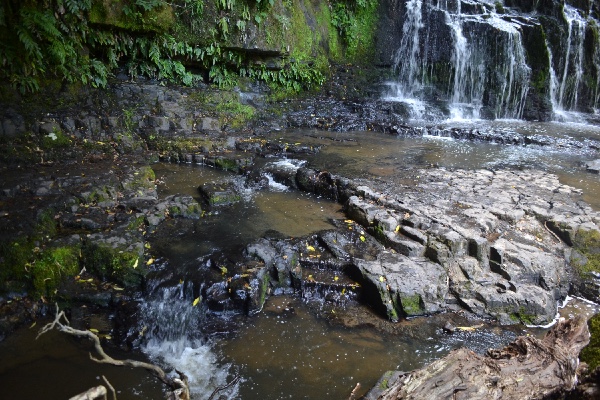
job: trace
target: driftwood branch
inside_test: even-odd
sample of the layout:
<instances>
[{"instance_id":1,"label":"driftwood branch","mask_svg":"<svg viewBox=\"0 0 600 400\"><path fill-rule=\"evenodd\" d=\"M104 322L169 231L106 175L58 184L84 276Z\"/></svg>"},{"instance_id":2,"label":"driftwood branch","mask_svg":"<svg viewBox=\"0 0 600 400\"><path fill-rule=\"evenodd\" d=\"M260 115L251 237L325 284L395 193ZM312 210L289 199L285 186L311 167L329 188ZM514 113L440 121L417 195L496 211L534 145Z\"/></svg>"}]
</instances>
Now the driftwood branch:
<instances>
[{"instance_id":1,"label":"driftwood branch","mask_svg":"<svg viewBox=\"0 0 600 400\"><path fill-rule=\"evenodd\" d=\"M78 337L86 338L92 341L98 357L94 357L90 352L90 359L98 363L108 364L118 366L125 366L137 368L142 368L152 372L155 376L171 389L175 397L170 396L170 398L185 400L190 400L189 390L186 375L178 371L180 378L171 378L159 367L153 364L129 359L123 360L118 360L107 355L101 345L100 340L93 332L75 329L70 326L64 311L60 311L57 304L56 309L56 315L54 320L43 327L38 334L37 338L47 332L55 329L61 332Z\"/></svg>"},{"instance_id":2,"label":"driftwood branch","mask_svg":"<svg viewBox=\"0 0 600 400\"><path fill-rule=\"evenodd\" d=\"M531 336L521 336L504 348L490 351L484 357L464 348L453 351L445 357L419 370L408 373L400 373L383 393L368 393L365 399L391 400L436 398L443 399L507 399L526 398L531 399L558 398L560 394L573 389L577 382L578 358L579 352L589 341L590 336L585 318L579 317L572 319L559 321L541 340Z\"/></svg>"},{"instance_id":3,"label":"driftwood branch","mask_svg":"<svg viewBox=\"0 0 600 400\"><path fill-rule=\"evenodd\" d=\"M96 387L91 388L86 391L79 394L70 398L69 400L99 400L97 399L107 400L107 389L101 385Z\"/></svg>"},{"instance_id":4,"label":"driftwood branch","mask_svg":"<svg viewBox=\"0 0 600 400\"><path fill-rule=\"evenodd\" d=\"M240 379L240 375L236 375L230 382L224 385L218 387L213 391L208 399L208 400L212 400L218 393L232 386L237 383Z\"/></svg>"}]
</instances>

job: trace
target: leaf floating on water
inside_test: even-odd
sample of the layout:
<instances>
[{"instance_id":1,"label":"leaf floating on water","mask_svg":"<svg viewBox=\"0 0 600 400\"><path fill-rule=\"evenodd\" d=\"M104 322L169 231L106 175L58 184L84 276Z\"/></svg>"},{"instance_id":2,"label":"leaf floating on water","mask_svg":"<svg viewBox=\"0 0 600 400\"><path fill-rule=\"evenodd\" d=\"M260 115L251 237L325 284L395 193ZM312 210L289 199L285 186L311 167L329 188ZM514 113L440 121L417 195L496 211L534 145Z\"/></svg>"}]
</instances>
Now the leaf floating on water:
<instances>
[{"instance_id":1,"label":"leaf floating on water","mask_svg":"<svg viewBox=\"0 0 600 400\"><path fill-rule=\"evenodd\" d=\"M150 258L146 263L146 265L152 265L150 264L154 263L155 260L152 258Z\"/></svg>"},{"instance_id":2,"label":"leaf floating on water","mask_svg":"<svg viewBox=\"0 0 600 400\"><path fill-rule=\"evenodd\" d=\"M89 331L96 334L99 333L99 330L98 330L94 328L90 328Z\"/></svg>"},{"instance_id":3,"label":"leaf floating on water","mask_svg":"<svg viewBox=\"0 0 600 400\"><path fill-rule=\"evenodd\" d=\"M192 306L197 306L197 305L201 300L201 296L198 297L193 301Z\"/></svg>"},{"instance_id":4,"label":"leaf floating on water","mask_svg":"<svg viewBox=\"0 0 600 400\"><path fill-rule=\"evenodd\" d=\"M364 242L366 241L366 238L365 237L361 235L360 238L361 241Z\"/></svg>"},{"instance_id":5,"label":"leaf floating on water","mask_svg":"<svg viewBox=\"0 0 600 400\"><path fill-rule=\"evenodd\" d=\"M309 275L307 279L307 281L312 282L316 281L315 280L313 277L313 275Z\"/></svg>"},{"instance_id":6,"label":"leaf floating on water","mask_svg":"<svg viewBox=\"0 0 600 400\"><path fill-rule=\"evenodd\" d=\"M223 275L227 274L228 270L225 266L221 266L220 269L220 270L222 274Z\"/></svg>"},{"instance_id":7,"label":"leaf floating on water","mask_svg":"<svg viewBox=\"0 0 600 400\"><path fill-rule=\"evenodd\" d=\"M396 229L395 227L395 233L398 233L400 229L400 225L397 225Z\"/></svg>"},{"instance_id":8,"label":"leaf floating on water","mask_svg":"<svg viewBox=\"0 0 600 400\"><path fill-rule=\"evenodd\" d=\"M136 258L135 262L134 263L132 268L135 269L137 268L139 262L139 258Z\"/></svg>"},{"instance_id":9,"label":"leaf floating on water","mask_svg":"<svg viewBox=\"0 0 600 400\"><path fill-rule=\"evenodd\" d=\"M315 251L315 248L312 246L308 244L307 243L306 247L308 251Z\"/></svg>"},{"instance_id":10,"label":"leaf floating on water","mask_svg":"<svg viewBox=\"0 0 600 400\"><path fill-rule=\"evenodd\" d=\"M351 224L355 221L351 220L348 219L348 220L343 221L348 224Z\"/></svg>"},{"instance_id":11,"label":"leaf floating on water","mask_svg":"<svg viewBox=\"0 0 600 400\"><path fill-rule=\"evenodd\" d=\"M338 275L337 277L336 275L334 278L334 281L338 281L339 279Z\"/></svg>"},{"instance_id":12,"label":"leaf floating on water","mask_svg":"<svg viewBox=\"0 0 600 400\"><path fill-rule=\"evenodd\" d=\"M150 243L146 242L144 245L144 246L146 249L150 249L151 247Z\"/></svg>"},{"instance_id":13,"label":"leaf floating on water","mask_svg":"<svg viewBox=\"0 0 600 400\"><path fill-rule=\"evenodd\" d=\"M341 294L344 295L345 295L346 291L346 288L343 288Z\"/></svg>"},{"instance_id":14,"label":"leaf floating on water","mask_svg":"<svg viewBox=\"0 0 600 400\"><path fill-rule=\"evenodd\" d=\"M381 281L379 282L383 282L387 279L383 276L380 276L379 280Z\"/></svg>"},{"instance_id":15,"label":"leaf floating on water","mask_svg":"<svg viewBox=\"0 0 600 400\"><path fill-rule=\"evenodd\" d=\"M35 320L29 328L30 329L36 326L37 322Z\"/></svg>"},{"instance_id":16,"label":"leaf floating on water","mask_svg":"<svg viewBox=\"0 0 600 400\"><path fill-rule=\"evenodd\" d=\"M104 339L110 340L113 338L109 335L107 335L103 337L106 338Z\"/></svg>"},{"instance_id":17,"label":"leaf floating on water","mask_svg":"<svg viewBox=\"0 0 600 400\"><path fill-rule=\"evenodd\" d=\"M119 287L115 285L114 287L113 285L113 289L117 291L122 291L125 289L120 287Z\"/></svg>"}]
</instances>

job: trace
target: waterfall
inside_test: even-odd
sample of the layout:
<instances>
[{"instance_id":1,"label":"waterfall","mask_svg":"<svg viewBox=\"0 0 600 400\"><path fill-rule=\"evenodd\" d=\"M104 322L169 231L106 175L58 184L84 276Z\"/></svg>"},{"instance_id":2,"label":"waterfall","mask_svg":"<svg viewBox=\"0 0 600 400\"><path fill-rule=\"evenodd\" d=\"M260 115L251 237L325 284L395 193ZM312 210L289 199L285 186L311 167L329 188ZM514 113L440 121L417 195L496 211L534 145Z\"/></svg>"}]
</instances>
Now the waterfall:
<instances>
[{"instance_id":1,"label":"waterfall","mask_svg":"<svg viewBox=\"0 0 600 400\"><path fill-rule=\"evenodd\" d=\"M406 5L400 45L394 56L395 70L398 75L396 97L400 100L417 97L421 100L428 100L424 89L429 85L427 96L447 101L451 118L481 118L485 108L485 118L521 118L528 90L531 71L526 62L519 23L499 17L490 6L485 4L469 4L469 10L462 10L462 1L432 0L408 0ZM441 53L448 53L449 57L445 62ZM440 20L444 24L429 28ZM428 26L426 36L423 31L423 26ZM433 80L437 86L436 93L433 88ZM437 30L433 36L428 33L432 30Z\"/></svg>"},{"instance_id":2,"label":"waterfall","mask_svg":"<svg viewBox=\"0 0 600 400\"><path fill-rule=\"evenodd\" d=\"M422 17L422 0L410 0L406 3L407 17L404 26L400 46L396 53L394 61L395 68L398 72L400 79L404 84L397 87L398 91L395 97L402 98L412 98L420 93L423 86L421 45L419 37L420 30L423 28Z\"/></svg>"},{"instance_id":3,"label":"waterfall","mask_svg":"<svg viewBox=\"0 0 600 400\"><path fill-rule=\"evenodd\" d=\"M199 301L194 305L193 285L187 281L173 287L160 287L154 290L154 294L140 305L140 331L146 339L142 350L158 363L166 365L165 369L174 368L185 373L189 380L190 389L195 399L203 399L208 398L214 389L227 383L230 365L218 365L218 358L202 333L202 328L205 311ZM230 389L236 392L237 386Z\"/></svg>"},{"instance_id":4,"label":"waterfall","mask_svg":"<svg viewBox=\"0 0 600 400\"><path fill-rule=\"evenodd\" d=\"M586 22L575 8L565 4L563 10L563 14L567 24L567 37L565 43L564 55L560 67L562 71L560 77L561 77L552 91L552 103L556 106L555 111L568 111L575 110L577 106L579 88L583 74L584 45L584 39Z\"/></svg>"}]
</instances>

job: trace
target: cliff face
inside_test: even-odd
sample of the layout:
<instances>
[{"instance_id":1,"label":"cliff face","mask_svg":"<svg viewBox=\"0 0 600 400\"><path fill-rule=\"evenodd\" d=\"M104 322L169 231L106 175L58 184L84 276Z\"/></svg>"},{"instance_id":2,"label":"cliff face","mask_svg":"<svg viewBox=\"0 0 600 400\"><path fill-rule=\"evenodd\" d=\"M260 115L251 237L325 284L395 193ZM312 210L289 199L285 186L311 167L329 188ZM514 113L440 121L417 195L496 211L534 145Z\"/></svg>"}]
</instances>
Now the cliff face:
<instances>
[{"instance_id":1,"label":"cliff face","mask_svg":"<svg viewBox=\"0 0 600 400\"><path fill-rule=\"evenodd\" d=\"M130 0L119 2L108 0L63 1L57 0L39 4L35 1L17 2L8 0L0 3L0 39L8 45L0 50L0 57L7 67L0 74L23 92L36 91L46 77L56 77L72 82L90 83L94 86L105 86L110 75L120 68L131 77L143 76L190 85L197 81L211 82L220 86L233 86L242 78L263 81L275 88L297 92L321 84L328 76L329 62L356 62L368 60L372 53L377 0L339 1L281 0L177 0L170 2L162 0Z\"/></svg>"},{"instance_id":2,"label":"cliff face","mask_svg":"<svg viewBox=\"0 0 600 400\"><path fill-rule=\"evenodd\" d=\"M502 2L480 1L382 0L376 51L378 63L395 69L402 96L441 100L454 104L469 105L469 116L487 118L517 118L549 120L555 113L565 111L592 112L598 107L599 95L598 89L600 64L597 1L555 1L525 2L509 0Z\"/></svg>"}]
</instances>

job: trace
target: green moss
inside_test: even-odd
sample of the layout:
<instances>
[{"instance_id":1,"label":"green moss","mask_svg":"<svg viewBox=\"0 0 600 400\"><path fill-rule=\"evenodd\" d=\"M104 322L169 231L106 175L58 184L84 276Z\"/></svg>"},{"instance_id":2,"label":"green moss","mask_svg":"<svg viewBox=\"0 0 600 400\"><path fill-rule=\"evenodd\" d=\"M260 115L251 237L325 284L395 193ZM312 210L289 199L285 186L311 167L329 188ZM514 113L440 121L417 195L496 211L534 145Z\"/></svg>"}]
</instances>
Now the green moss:
<instances>
[{"instance_id":1,"label":"green moss","mask_svg":"<svg viewBox=\"0 0 600 400\"><path fill-rule=\"evenodd\" d=\"M597 368L600 364L600 313L591 318L588 322L589 331L591 335L589 344L581 350L580 357L581 361L586 362L589 366L591 371Z\"/></svg>"},{"instance_id":2,"label":"green moss","mask_svg":"<svg viewBox=\"0 0 600 400\"><path fill-rule=\"evenodd\" d=\"M56 288L62 279L76 275L79 270L79 248L74 246L66 246L64 247L51 248L43 251L31 265L29 272L33 288L33 296L53 296Z\"/></svg>"},{"instance_id":3,"label":"green moss","mask_svg":"<svg viewBox=\"0 0 600 400\"><path fill-rule=\"evenodd\" d=\"M222 157L217 157L215 160L215 166L223 170L228 171L238 171L239 168L237 163L235 159L228 158Z\"/></svg>"},{"instance_id":4,"label":"green moss","mask_svg":"<svg viewBox=\"0 0 600 400\"><path fill-rule=\"evenodd\" d=\"M212 196L209 200L210 205L216 206L219 205L224 205L234 203L240 201L241 201L241 196L237 194L233 193L227 194L222 193L222 194Z\"/></svg>"},{"instance_id":5,"label":"green moss","mask_svg":"<svg viewBox=\"0 0 600 400\"><path fill-rule=\"evenodd\" d=\"M400 295L400 301L403 312L408 316L420 315L423 314L423 309L421 296L418 294L410 296L406 296Z\"/></svg>"},{"instance_id":6,"label":"green moss","mask_svg":"<svg viewBox=\"0 0 600 400\"><path fill-rule=\"evenodd\" d=\"M129 288L140 288L146 273L145 264L140 258L140 255L133 251L120 250L105 244L95 244L87 241L82 247L82 263L88 271L102 279L118 283Z\"/></svg>"},{"instance_id":7,"label":"green moss","mask_svg":"<svg viewBox=\"0 0 600 400\"><path fill-rule=\"evenodd\" d=\"M48 150L66 148L72 146L72 140L66 135L62 131L54 129L54 131L43 137L41 141L40 146L42 150Z\"/></svg>"},{"instance_id":8,"label":"green moss","mask_svg":"<svg viewBox=\"0 0 600 400\"><path fill-rule=\"evenodd\" d=\"M146 31L165 32L175 24L175 18L172 7L165 2L157 0L144 2L145 6L139 6L137 1L95 0L89 13L89 19L91 23L99 25L106 25L126 30L148 32Z\"/></svg>"},{"instance_id":9,"label":"green moss","mask_svg":"<svg viewBox=\"0 0 600 400\"><path fill-rule=\"evenodd\" d=\"M575 237L573 249L583 256L576 259L572 259L572 263L580 275L585 279L591 272L600 273L600 232L596 230L587 230L579 229Z\"/></svg>"},{"instance_id":10,"label":"green moss","mask_svg":"<svg viewBox=\"0 0 600 400\"><path fill-rule=\"evenodd\" d=\"M126 229L131 232L134 232L142 230L146 227L146 221L144 216L140 216L132 219L128 224Z\"/></svg>"}]
</instances>

